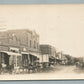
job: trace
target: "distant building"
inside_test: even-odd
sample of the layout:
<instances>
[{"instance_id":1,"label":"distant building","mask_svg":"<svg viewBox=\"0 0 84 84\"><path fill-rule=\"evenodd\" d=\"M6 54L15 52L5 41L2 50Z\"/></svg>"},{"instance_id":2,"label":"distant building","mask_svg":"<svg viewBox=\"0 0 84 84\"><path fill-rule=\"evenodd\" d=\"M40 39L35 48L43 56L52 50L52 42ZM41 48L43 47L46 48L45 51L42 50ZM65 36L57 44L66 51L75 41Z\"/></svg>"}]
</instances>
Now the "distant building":
<instances>
[{"instance_id":1,"label":"distant building","mask_svg":"<svg viewBox=\"0 0 84 84\"><path fill-rule=\"evenodd\" d=\"M62 52L56 52L56 58L58 59L62 59Z\"/></svg>"},{"instance_id":2,"label":"distant building","mask_svg":"<svg viewBox=\"0 0 84 84\"><path fill-rule=\"evenodd\" d=\"M43 45L40 45L40 51L43 56L42 60L45 60L44 62L55 62L55 58L56 58L56 49L52 46L51 45L44 45L44 44ZM46 60L45 59L46 59Z\"/></svg>"}]
</instances>

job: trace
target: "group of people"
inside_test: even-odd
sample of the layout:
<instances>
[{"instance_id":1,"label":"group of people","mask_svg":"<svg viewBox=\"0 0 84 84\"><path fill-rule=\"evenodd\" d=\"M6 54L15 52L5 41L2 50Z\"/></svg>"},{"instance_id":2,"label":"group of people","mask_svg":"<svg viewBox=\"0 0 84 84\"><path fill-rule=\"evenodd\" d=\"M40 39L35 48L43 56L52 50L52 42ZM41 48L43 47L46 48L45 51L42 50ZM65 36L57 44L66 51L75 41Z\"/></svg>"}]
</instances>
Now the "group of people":
<instances>
[{"instance_id":1,"label":"group of people","mask_svg":"<svg viewBox=\"0 0 84 84\"><path fill-rule=\"evenodd\" d=\"M12 71L14 68L14 64L10 65L6 65L3 61L0 65L0 75L2 73L6 73L7 72L12 73Z\"/></svg>"},{"instance_id":2,"label":"group of people","mask_svg":"<svg viewBox=\"0 0 84 84\"><path fill-rule=\"evenodd\" d=\"M28 73L32 73L39 72L43 69L41 68L46 68L46 63L42 63L36 62L32 64L27 65L29 66L23 67L23 73L25 68L28 72ZM14 69L15 71L14 65L15 64L10 65L6 65L6 64L2 62L0 65L0 73L7 73L5 72L9 73L13 73ZM49 66L50 66L50 65L49 64ZM19 69L20 69L20 68L19 67ZM15 73L16 73L17 72L15 72ZM20 73L20 72L19 71L19 73Z\"/></svg>"},{"instance_id":3,"label":"group of people","mask_svg":"<svg viewBox=\"0 0 84 84\"><path fill-rule=\"evenodd\" d=\"M25 68L26 70L27 72L28 70L28 74L29 73L42 72L42 70L47 69L45 68L50 67L50 64L42 63L37 62L33 63L32 65L32 63L27 66L23 67L23 72Z\"/></svg>"},{"instance_id":4,"label":"group of people","mask_svg":"<svg viewBox=\"0 0 84 84\"><path fill-rule=\"evenodd\" d=\"M32 64L29 64L26 68L28 71L28 73L33 72L34 73L35 72L39 72L41 67L40 64L41 63L36 63ZM25 68L24 67L24 69L25 69Z\"/></svg>"},{"instance_id":5,"label":"group of people","mask_svg":"<svg viewBox=\"0 0 84 84\"><path fill-rule=\"evenodd\" d=\"M45 63L41 63L37 62L37 63L32 64L34 65L30 64L29 63L28 70L29 74L31 72L29 71L35 72L39 72L47 68L48 67L50 67L51 64L49 63L48 65Z\"/></svg>"},{"instance_id":6,"label":"group of people","mask_svg":"<svg viewBox=\"0 0 84 84\"><path fill-rule=\"evenodd\" d=\"M84 62L80 61L82 62L76 62L76 67L82 69L84 69Z\"/></svg>"}]
</instances>

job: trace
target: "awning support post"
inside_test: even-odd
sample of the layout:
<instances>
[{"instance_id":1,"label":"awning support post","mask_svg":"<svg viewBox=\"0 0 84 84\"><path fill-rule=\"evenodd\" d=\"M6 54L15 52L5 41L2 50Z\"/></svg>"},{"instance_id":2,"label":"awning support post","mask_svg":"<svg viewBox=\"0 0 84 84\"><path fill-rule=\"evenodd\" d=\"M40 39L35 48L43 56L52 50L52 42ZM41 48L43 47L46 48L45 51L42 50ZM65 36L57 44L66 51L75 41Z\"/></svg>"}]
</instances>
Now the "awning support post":
<instances>
[{"instance_id":1,"label":"awning support post","mask_svg":"<svg viewBox=\"0 0 84 84\"><path fill-rule=\"evenodd\" d=\"M15 64L17 68L17 55L16 57L16 64Z\"/></svg>"}]
</instances>

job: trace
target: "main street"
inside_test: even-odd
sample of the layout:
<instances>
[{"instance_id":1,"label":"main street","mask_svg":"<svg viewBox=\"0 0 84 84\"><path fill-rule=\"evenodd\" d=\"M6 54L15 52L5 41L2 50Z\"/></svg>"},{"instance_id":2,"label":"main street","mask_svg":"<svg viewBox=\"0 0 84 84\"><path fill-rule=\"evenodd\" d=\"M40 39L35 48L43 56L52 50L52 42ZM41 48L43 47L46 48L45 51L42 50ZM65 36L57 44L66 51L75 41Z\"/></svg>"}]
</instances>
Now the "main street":
<instances>
[{"instance_id":1,"label":"main street","mask_svg":"<svg viewBox=\"0 0 84 84\"><path fill-rule=\"evenodd\" d=\"M4 74L2 75L1 73L0 78L0 80L59 80L62 79L60 80L65 79L84 79L84 73L82 72L80 73L77 72L79 71L80 72L78 69L78 71L77 71L75 66L62 66L58 65L54 67L51 67L49 71L41 72L43 73L37 73L23 74Z\"/></svg>"}]
</instances>

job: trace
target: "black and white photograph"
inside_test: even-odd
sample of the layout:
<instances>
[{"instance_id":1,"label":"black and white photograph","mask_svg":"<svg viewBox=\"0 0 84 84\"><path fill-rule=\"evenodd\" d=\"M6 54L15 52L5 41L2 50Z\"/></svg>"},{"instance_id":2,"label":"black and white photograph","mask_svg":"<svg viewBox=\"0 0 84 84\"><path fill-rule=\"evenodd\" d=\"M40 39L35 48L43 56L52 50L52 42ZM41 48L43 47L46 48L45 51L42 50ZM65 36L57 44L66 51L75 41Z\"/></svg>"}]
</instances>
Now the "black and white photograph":
<instances>
[{"instance_id":1,"label":"black and white photograph","mask_svg":"<svg viewBox=\"0 0 84 84\"><path fill-rule=\"evenodd\" d=\"M40 4L36 5L32 4L33 5L0 5L0 80L59 80L78 79L84 79L84 4L50 4Z\"/></svg>"}]
</instances>

